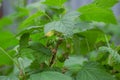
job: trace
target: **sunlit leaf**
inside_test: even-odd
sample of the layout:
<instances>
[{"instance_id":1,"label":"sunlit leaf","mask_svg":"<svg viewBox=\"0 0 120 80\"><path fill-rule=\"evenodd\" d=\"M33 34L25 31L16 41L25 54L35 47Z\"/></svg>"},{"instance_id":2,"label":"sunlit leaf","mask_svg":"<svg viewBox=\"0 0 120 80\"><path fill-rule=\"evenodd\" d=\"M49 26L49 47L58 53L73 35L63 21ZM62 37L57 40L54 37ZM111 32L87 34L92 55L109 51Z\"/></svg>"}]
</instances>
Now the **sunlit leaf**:
<instances>
[{"instance_id":1,"label":"sunlit leaf","mask_svg":"<svg viewBox=\"0 0 120 80\"><path fill-rule=\"evenodd\" d=\"M62 5L67 1L65 0L51 0L53 1L49 0L47 0L44 2L43 3L48 5L49 6L62 7Z\"/></svg>"},{"instance_id":2,"label":"sunlit leaf","mask_svg":"<svg viewBox=\"0 0 120 80\"><path fill-rule=\"evenodd\" d=\"M117 3L118 3L119 0L94 0L93 3L94 4L95 4L100 7L107 8L111 8L112 7Z\"/></svg>"},{"instance_id":3,"label":"sunlit leaf","mask_svg":"<svg viewBox=\"0 0 120 80\"><path fill-rule=\"evenodd\" d=\"M78 18L79 14L78 12L71 12L69 13L68 13L61 18L60 20L51 22L45 25L44 31L46 35L49 31L50 31L54 30L62 33L66 35L70 35L73 34L73 30L75 27L75 19Z\"/></svg>"},{"instance_id":4,"label":"sunlit leaf","mask_svg":"<svg viewBox=\"0 0 120 80\"><path fill-rule=\"evenodd\" d=\"M115 17L112 11L112 10L99 7L98 7L94 4L88 4L90 5L86 5L82 7L80 7L78 11L82 13L81 14L80 18L85 21L95 21L109 23L116 24L117 22Z\"/></svg>"}]
</instances>

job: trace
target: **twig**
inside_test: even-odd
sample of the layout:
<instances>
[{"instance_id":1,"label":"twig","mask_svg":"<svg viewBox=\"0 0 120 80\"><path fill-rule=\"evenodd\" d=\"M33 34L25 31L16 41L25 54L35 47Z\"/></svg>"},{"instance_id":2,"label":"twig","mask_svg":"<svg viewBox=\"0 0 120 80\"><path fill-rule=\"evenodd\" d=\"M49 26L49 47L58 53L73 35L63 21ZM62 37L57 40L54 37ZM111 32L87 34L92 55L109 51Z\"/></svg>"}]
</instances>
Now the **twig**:
<instances>
[{"instance_id":1,"label":"twig","mask_svg":"<svg viewBox=\"0 0 120 80\"><path fill-rule=\"evenodd\" d=\"M7 56L8 56L11 61L13 61L20 71L21 68L20 68L18 63L7 53L4 49L0 47L0 50Z\"/></svg>"},{"instance_id":2,"label":"twig","mask_svg":"<svg viewBox=\"0 0 120 80\"><path fill-rule=\"evenodd\" d=\"M105 35L105 39L108 47L110 48L110 46L106 33Z\"/></svg>"},{"instance_id":3,"label":"twig","mask_svg":"<svg viewBox=\"0 0 120 80\"><path fill-rule=\"evenodd\" d=\"M52 49L52 54L53 52L52 58L51 58L49 66L50 66L50 67L54 64L57 52L59 45L62 43L63 39L64 38L59 38L54 49Z\"/></svg>"}]
</instances>

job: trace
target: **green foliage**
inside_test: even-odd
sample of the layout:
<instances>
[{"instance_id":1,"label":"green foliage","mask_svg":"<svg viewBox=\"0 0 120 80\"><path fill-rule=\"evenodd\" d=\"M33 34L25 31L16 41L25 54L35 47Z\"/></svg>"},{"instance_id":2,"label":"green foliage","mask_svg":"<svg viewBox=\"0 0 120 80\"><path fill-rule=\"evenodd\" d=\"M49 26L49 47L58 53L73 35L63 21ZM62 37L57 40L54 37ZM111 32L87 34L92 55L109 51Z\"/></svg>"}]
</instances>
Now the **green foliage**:
<instances>
[{"instance_id":1,"label":"green foliage","mask_svg":"<svg viewBox=\"0 0 120 80\"><path fill-rule=\"evenodd\" d=\"M5 49L6 48L8 48L16 45L17 43L18 45L18 40L16 39L14 34L9 32L10 31L0 31L0 46ZM4 35L4 36L3 37L3 35Z\"/></svg>"},{"instance_id":2,"label":"green foliage","mask_svg":"<svg viewBox=\"0 0 120 80\"><path fill-rule=\"evenodd\" d=\"M8 53L4 51L5 50L0 47L0 65L10 65L13 64L13 62L10 58L9 56L11 56L11 57L15 55L15 51L10 51ZM9 55L8 57L7 54ZM7 53L7 54L6 53Z\"/></svg>"},{"instance_id":3,"label":"green foliage","mask_svg":"<svg viewBox=\"0 0 120 80\"><path fill-rule=\"evenodd\" d=\"M37 25L35 24L37 20L38 21L37 18L38 20L40 16L43 15L43 12L39 11L33 14L24 21L24 22L19 26L23 28L27 26L33 26L30 24L34 24ZM38 23L39 22L37 22L37 23Z\"/></svg>"},{"instance_id":4,"label":"green foliage","mask_svg":"<svg viewBox=\"0 0 120 80\"><path fill-rule=\"evenodd\" d=\"M106 47L100 47L99 50L103 52L109 52L110 53L109 56L109 60L110 64L120 64L120 55L117 53L118 52L110 48Z\"/></svg>"},{"instance_id":5,"label":"green foliage","mask_svg":"<svg viewBox=\"0 0 120 80\"><path fill-rule=\"evenodd\" d=\"M19 45L20 43L20 47L21 49L24 48L28 47L28 43L30 34L29 33L25 33L19 38L21 38L20 41Z\"/></svg>"},{"instance_id":6,"label":"green foliage","mask_svg":"<svg viewBox=\"0 0 120 80\"><path fill-rule=\"evenodd\" d=\"M116 39L119 42L120 37L119 28L119 24L112 10L111 9L114 5L118 3L118 0L94 0L91 4L85 5L74 11L68 11L64 5L68 0L40 0L40 1L33 3L27 5L26 2L21 4L26 4L21 7L19 6L15 7L15 12L7 16L3 17L0 21L0 80L120 80L120 46L114 45ZM111 25L115 23L117 25ZM16 28L16 26L20 26Z\"/></svg>"},{"instance_id":7,"label":"green foliage","mask_svg":"<svg viewBox=\"0 0 120 80\"><path fill-rule=\"evenodd\" d=\"M105 42L105 39L104 32L100 31L102 30L96 29L91 29L84 31L85 32L76 33L73 39L73 40L75 51L79 51L74 53L77 53L80 54L78 53L85 54L91 51L96 48L97 48L97 43L101 42Z\"/></svg>"},{"instance_id":8,"label":"green foliage","mask_svg":"<svg viewBox=\"0 0 120 80\"><path fill-rule=\"evenodd\" d=\"M29 47L30 48L33 50L35 50L35 53L33 53L34 57L38 60L39 63L45 62L47 60L48 61L49 60L51 55L51 51L43 45L39 43L36 43L32 42Z\"/></svg>"},{"instance_id":9,"label":"green foliage","mask_svg":"<svg viewBox=\"0 0 120 80\"><path fill-rule=\"evenodd\" d=\"M79 13L77 12L71 12L69 13L68 13L61 18L60 20L51 22L45 25L44 32L47 33L51 31L52 30L54 30L62 33L66 35L70 35L73 34L73 30L75 27L75 19L79 17Z\"/></svg>"},{"instance_id":10,"label":"green foliage","mask_svg":"<svg viewBox=\"0 0 120 80\"><path fill-rule=\"evenodd\" d=\"M116 4L116 2L117 4L119 0L105 0L107 1L101 0L94 0L94 2L93 3L100 7L105 8L110 8Z\"/></svg>"},{"instance_id":11,"label":"green foliage","mask_svg":"<svg viewBox=\"0 0 120 80\"><path fill-rule=\"evenodd\" d=\"M67 1L65 0L56 0L50 1L52 0L47 0L44 2L43 3L48 5L49 6L60 7L64 6L62 5Z\"/></svg>"},{"instance_id":12,"label":"green foliage","mask_svg":"<svg viewBox=\"0 0 120 80\"><path fill-rule=\"evenodd\" d=\"M114 77L113 77L109 74L103 69L101 68L99 64L95 63L89 63L85 64L81 69L80 72L78 72L76 79L77 80L102 80L100 79L105 80L115 80Z\"/></svg>"},{"instance_id":13,"label":"green foliage","mask_svg":"<svg viewBox=\"0 0 120 80\"><path fill-rule=\"evenodd\" d=\"M81 19L85 21L95 21L109 23L116 24L117 22L113 13L112 10L104 8L99 7L95 4L90 4L79 8L78 11L81 12Z\"/></svg>"},{"instance_id":14,"label":"green foliage","mask_svg":"<svg viewBox=\"0 0 120 80\"><path fill-rule=\"evenodd\" d=\"M55 79L61 80L62 77L62 80L72 80L72 78L68 76L62 74L58 72L54 72L50 71L52 72L48 71L46 72L39 73L32 75L31 74L30 80L57 80ZM46 78L46 76L47 76L47 77Z\"/></svg>"},{"instance_id":15,"label":"green foliage","mask_svg":"<svg viewBox=\"0 0 120 80\"><path fill-rule=\"evenodd\" d=\"M0 19L0 29L4 26L6 26L10 24L12 24L12 23L11 19L10 19L6 17L3 17L5 18ZM8 23L3 23L6 22Z\"/></svg>"}]
</instances>

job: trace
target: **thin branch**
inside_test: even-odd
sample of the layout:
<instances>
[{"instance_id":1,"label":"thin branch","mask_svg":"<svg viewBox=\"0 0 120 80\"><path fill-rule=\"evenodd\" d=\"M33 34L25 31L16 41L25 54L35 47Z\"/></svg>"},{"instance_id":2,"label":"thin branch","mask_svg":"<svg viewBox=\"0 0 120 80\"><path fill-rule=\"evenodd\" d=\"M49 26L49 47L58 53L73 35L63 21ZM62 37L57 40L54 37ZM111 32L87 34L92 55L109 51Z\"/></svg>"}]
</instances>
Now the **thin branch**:
<instances>
[{"instance_id":1,"label":"thin branch","mask_svg":"<svg viewBox=\"0 0 120 80\"><path fill-rule=\"evenodd\" d=\"M89 52L90 50L90 48L89 43L87 39L85 39L87 46Z\"/></svg>"},{"instance_id":2,"label":"thin branch","mask_svg":"<svg viewBox=\"0 0 120 80\"><path fill-rule=\"evenodd\" d=\"M48 14L44 13L46 17L49 17L47 18L51 21L54 21L52 19Z\"/></svg>"},{"instance_id":3,"label":"thin branch","mask_svg":"<svg viewBox=\"0 0 120 80\"><path fill-rule=\"evenodd\" d=\"M50 67L54 64L57 52L59 45L62 43L63 39L64 38L59 38L59 40L58 40L54 49L52 49L52 54L53 52L52 58L51 58L49 66L50 66Z\"/></svg>"},{"instance_id":4,"label":"thin branch","mask_svg":"<svg viewBox=\"0 0 120 80\"><path fill-rule=\"evenodd\" d=\"M110 46L106 33L105 35L105 39L108 47L110 48Z\"/></svg>"},{"instance_id":5,"label":"thin branch","mask_svg":"<svg viewBox=\"0 0 120 80\"><path fill-rule=\"evenodd\" d=\"M20 68L18 63L7 53L4 49L0 47L0 50L7 56L8 56L11 61L13 61L20 71L21 68Z\"/></svg>"}]
</instances>

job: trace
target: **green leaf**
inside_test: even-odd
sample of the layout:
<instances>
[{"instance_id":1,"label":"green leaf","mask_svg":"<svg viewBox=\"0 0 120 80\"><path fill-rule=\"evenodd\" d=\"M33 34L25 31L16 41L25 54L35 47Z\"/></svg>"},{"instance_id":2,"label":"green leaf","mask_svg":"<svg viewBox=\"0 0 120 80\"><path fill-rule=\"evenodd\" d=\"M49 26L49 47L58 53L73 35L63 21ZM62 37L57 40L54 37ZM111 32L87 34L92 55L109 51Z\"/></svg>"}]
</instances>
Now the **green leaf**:
<instances>
[{"instance_id":1,"label":"green leaf","mask_svg":"<svg viewBox=\"0 0 120 80\"><path fill-rule=\"evenodd\" d=\"M46 6L43 4L42 5L43 0L39 0L41 1L34 2L30 4L29 4L25 7L30 10L35 9L42 10L40 11L45 11Z\"/></svg>"},{"instance_id":2,"label":"green leaf","mask_svg":"<svg viewBox=\"0 0 120 80\"><path fill-rule=\"evenodd\" d=\"M15 77L7 76L0 76L0 80L20 80L18 78L14 76Z\"/></svg>"},{"instance_id":3,"label":"green leaf","mask_svg":"<svg viewBox=\"0 0 120 80\"><path fill-rule=\"evenodd\" d=\"M102 66L101 68L99 64L90 62L90 63L85 64L82 68L78 73L76 77L76 80L116 80L112 77L113 76L108 73L103 69L102 70Z\"/></svg>"},{"instance_id":4,"label":"green leaf","mask_svg":"<svg viewBox=\"0 0 120 80\"><path fill-rule=\"evenodd\" d=\"M5 49L8 48L13 47L17 45L18 41L15 37L15 35L8 31L0 31L0 46Z\"/></svg>"},{"instance_id":5,"label":"green leaf","mask_svg":"<svg viewBox=\"0 0 120 80\"><path fill-rule=\"evenodd\" d=\"M45 25L45 26L44 30L45 34L53 30L60 32L66 35L70 35L73 34L73 30L75 27L75 19L78 18L79 14L78 12L72 12L68 13L61 18L60 20L51 22Z\"/></svg>"},{"instance_id":6,"label":"green leaf","mask_svg":"<svg viewBox=\"0 0 120 80\"><path fill-rule=\"evenodd\" d=\"M78 21L75 26L76 26L74 29L74 33L84 32L84 31L94 28L93 24L92 26L90 22L80 21Z\"/></svg>"},{"instance_id":7,"label":"green leaf","mask_svg":"<svg viewBox=\"0 0 120 80\"><path fill-rule=\"evenodd\" d=\"M0 52L0 66L3 65L12 65L13 64L13 60L9 59L11 58L7 56L9 55L10 56L12 57L15 55L15 51L8 51L7 53L8 55L6 55L6 54L3 50L1 47Z\"/></svg>"},{"instance_id":8,"label":"green leaf","mask_svg":"<svg viewBox=\"0 0 120 80\"><path fill-rule=\"evenodd\" d=\"M3 1L1 0L0 0L1 3Z\"/></svg>"},{"instance_id":9,"label":"green leaf","mask_svg":"<svg viewBox=\"0 0 120 80\"><path fill-rule=\"evenodd\" d=\"M22 49L28 47L29 37L30 37L30 33L24 33L20 38L20 43L19 41L20 49Z\"/></svg>"},{"instance_id":10,"label":"green leaf","mask_svg":"<svg viewBox=\"0 0 120 80\"><path fill-rule=\"evenodd\" d=\"M81 12L81 14L80 18L85 21L95 21L109 23L116 24L117 22L115 17L112 11L112 10L99 7L94 4L88 4L90 5L86 5L78 9L80 10L77 11Z\"/></svg>"},{"instance_id":11,"label":"green leaf","mask_svg":"<svg viewBox=\"0 0 120 80\"><path fill-rule=\"evenodd\" d=\"M120 80L120 73L117 73L116 76L117 80Z\"/></svg>"},{"instance_id":12,"label":"green leaf","mask_svg":"<svg viewBox=\"0 0 120 80\"><path fill-rule=\"evenodd\" d=\"M62 7L63 5L66 1L67 0L51 0L53 1L49 0L47 0L44 2L42 3L45 4L49 6Z\"/></svg>"},{"instance_id":13,"label":"green leaf","mask_svg":"<svg viewBox=\"0 0 120 80\"><path fill-rule=\"evenodd\" d=\"M22 28L30 26L36 23L36 22L39 23L37 22L44 13L40 11L39 11L35 13L30 16L25 20L24 20L20 26L20 28Z\"/></svg>"},{"instance_id":14,"label":"green leaf","mask_svg":"<svg viewBox=\"0 0 120 80\"><path fill-rule=\"evenodd\" d=\"M112 48L106 47L102 46L104 47L100 47L99 50L101 52L109 52L110 53L109 56L108 62L110 65L113 64L120 64L120 56L117 51L113 50Z\"/></svg>"},{"instance_id":15,"label":"green leaf","mask_svg":"<svg viewBox=\"0 0 120 80\"><path fill-rule=\"evenodd\" d=\"M22 18L29 15L29 11L25 8L21 7L16 7L16 12L10 16L13 20L17 19Z\"/></svg>"},{"instance_id":16,"label":"green leaf","mask_svg":"<svg viewBox=\"0 0 120 80\"><path fill-rule=\"evenodd\" d=\"M16 37L22 35L26 33L32 33L34 31L39 31L43 28L39 26L32 26L30 27L29 27L25 29L16 35Z\"/></svg>"},{"instance_id":17,"label":"green leaf","mask_svg":"<svg viewBox=\"0 0 120 80\"><path fill-rule=\"evenodd\" d=\"M2 17L4 18L0 19L0 29L11 24L12 24L12 22L11 18L7 17Z\"/></svg>"},{"instance_id":18,"label":"green leaf","mask_svg":"<svg viewBox=\"0 0 120 80\"><path fill-rule=\"evenodd\" d=\"M0 76L0 80L7 80L9 78L6 76Z\"/></svg>"},{"instance_id":19,"label":"green leaf","mask_svg":"<svg viewBox=\"0 0 120 80\"><path fill-rule=\"evenodd\" d=\"M83 65L83 62L86 61L87 61L87 59L81 56L70 56L69 59L66 60L64 64L65 67L68 67L76 65Z\"/></svg>"},{"instance_id":20,"label":"green leaf","mask_svg":"<svg viewBox=\"0 0 120 80\"><path fill-rule=\"evenodd\" d=\"M28 43L29 41L30 35L32 32L41 30L41 27L31 26L33 27L26 28L26 29L22 31L18 34L15 36L21 36L20 39L19 44L21 49L22 48L28 47Z\"/></svg>"},{"instance_id":21,"label":"green leaf","mask_svg":"<svg viewBox=\"0 0 120 80\"><path fill-rule=\"evenodd\" d=\"M29 48L24 48L22 49L21 49L19 58L18 59L19 62L21 66L22 66L27 69L35 60L36 58L35 59L34 54L39 53Z\"/></svg>"},{"instance_id":22,"label":"green leaf","mask_svg":"<svg viewBox=\"0 0 120 80\"><path fill-rule=\"evenodd\" d=\"M104 34L105 36L104 32L103 32L100 30L96 28L92 29L81 32L74 34L73 40L73 44L74 52L72 53L79 54L85 54L95 49L96 48L96 44L100 42L101 40L101 42L105 42L105 38Z\"/></svg>"},{"instance_id":23,"label":"green leaf","mask_svg":"<svg viewBox=\"0 0 120 80\"><path fill-rule=\"evenodd\" d=\"M42 44L37 42L31 42L29 48L30 48L37 51L41 52L46 55L50 56L51 54L51 53L50 49L49 49Z\"/></svg>"},{"instance_id":24,"label":"green leaf","mask_svg":"<svg viewBox=\"0 0 120 80\"><path fill-rule=\"evenodd\" d=\"M37 73L39 74L34 74L30 76L30 80L72 80L72 78L68 76L58 72L54 72L50 71L52 72L48 71L47 72Z\"/></svg>"},{"instance_id":25,"label":"green leaf","mask_svg":"<svg viewBox=\"0 0 120 80\"><path fill-rule=\"evenodd\" d=\"M100 7L105 8L109 8L113 7L116 3L118 3L119 0L94 0L93 4L95 4Z\"/></svg>"},{"instance_id":26,"label":"green leaf","mask_svg":"<svg viewBox=\"0 0 120 80\"><path fill-rule=\"evenodd\" d=\"M29 48L35 51L32 53L34 57L38 62L38 63L42 63L46 61L49 61L51 57L52 53L49 49L40 43L35 42L31 42Z\"/></svg>"},{"instance_id":27,"label":"green leaf","mask_svg":"<svg viewBox=\"0 0 120 80\"><path fill-rule=\"evenodd\" d=\"M36 42L29 42L29 46L25 48L22 48L20 51L21 56L23 59L23 61L26 57L28 59L25 59L30 61L30 63L36 60L38 64L40 64L46 61L49 61L52 55L52 52L46 47L40 43Z\"/></svg>"},{"instance_id":28,"label":"green leaf","mask_svg":"<svg viewBox=\"0 0 120 80\"><path fill-rule=\"evenodd\" d=\"M22 49L20 53L21 53L21 57L24 58L25 57L29 59L34 60L34 58L32 54L33 52L34 54L34 50L33 50L29 48L26 48Z\"/></svg>"},{"instance_id":29,"label":"green leaf","mask_svg":"<svg viewBox=\"0 0 120 80\"><path fill-rule=\"evenodd\" d=\"M75 56L77 55L73 56L69 56L69 59L66 60L64 64L64 68L65 67L74 72L76 72L81 69L81 67L86 60L87 62L87 59L81 56L77 56L79 55Z\"/></svg>"},{"instance_id":30,"label":"green leaf","mask_svg":"<svg viewBox=\"0 0 120 80\"><path fill-rule=\"evenodd\" d=\"M22 56L24 57L19 57L18 60L20 66L24 67L24 69L28 68L34 60L31 59L26 57L27 56ZM29 55L29 54L28 53L28 55Z\"/></svg>"}]
</instances>

